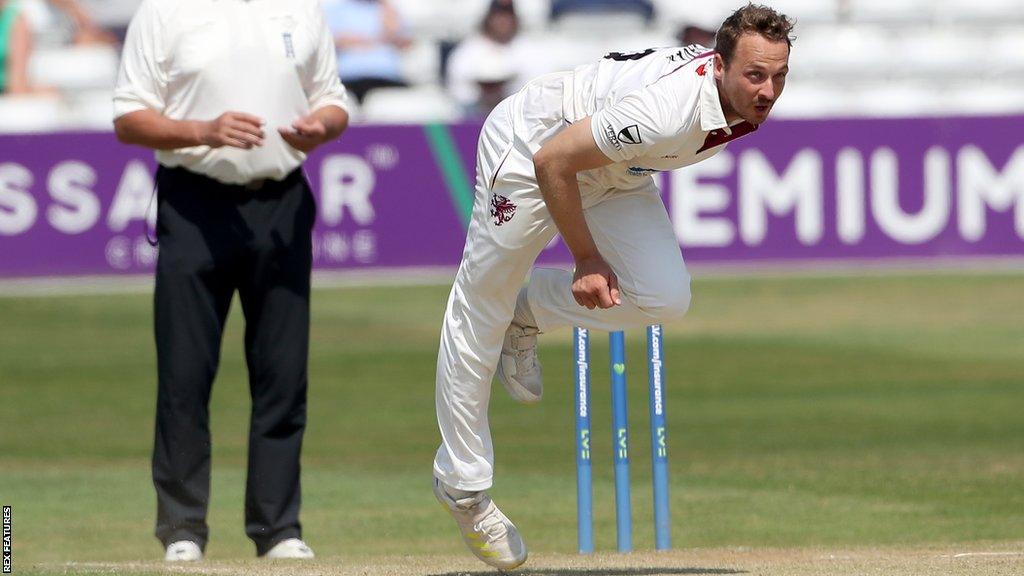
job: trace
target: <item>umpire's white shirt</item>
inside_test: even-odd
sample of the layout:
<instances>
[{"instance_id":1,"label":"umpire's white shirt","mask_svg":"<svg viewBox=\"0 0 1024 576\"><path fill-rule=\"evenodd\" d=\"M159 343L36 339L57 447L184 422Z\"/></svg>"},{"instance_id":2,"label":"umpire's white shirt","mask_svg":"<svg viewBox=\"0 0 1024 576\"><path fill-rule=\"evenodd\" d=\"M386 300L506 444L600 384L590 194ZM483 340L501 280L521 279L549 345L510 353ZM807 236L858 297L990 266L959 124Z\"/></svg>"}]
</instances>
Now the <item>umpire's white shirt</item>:
<instances>
[{"instance_id":1,"label":"umpire's white shirt","mask_svg":"<svg viewBox=\"0 0 1024 576\"><path fill-rule=\"evenodd\" d=\"M324 106L346 107L346 93L337 76L333 38L323 18L317 0L144 0L129 27L114 97L114 118L148 108L174 120L211 120L228 111L250 113L266 120L264 145L251 149L199 146L155 153L162 166L183 167L233 185L264 178L281 179L304 162L305 154L291 147L278 135L277 128L290 126L296 119Z\"/></svg>"}]
</instances>

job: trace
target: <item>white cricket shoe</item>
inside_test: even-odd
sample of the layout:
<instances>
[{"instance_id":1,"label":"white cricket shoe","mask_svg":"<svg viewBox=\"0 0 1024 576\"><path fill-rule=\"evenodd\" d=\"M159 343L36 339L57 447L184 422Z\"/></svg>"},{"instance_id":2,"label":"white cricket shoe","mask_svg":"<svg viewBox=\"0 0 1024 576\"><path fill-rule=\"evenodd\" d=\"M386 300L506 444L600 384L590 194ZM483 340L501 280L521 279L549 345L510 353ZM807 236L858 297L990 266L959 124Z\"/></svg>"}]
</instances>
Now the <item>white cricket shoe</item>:
<instances>
[{"instance_id":1,"label":"white cricket shoe","mask_svg":"<svg viewBox=\"0 0 1024 576\"><path fill-rule=\"evenodd\" d=\"M181 540L169 544L166 549L165 561L172 562L186 562L203 560L203 553L199 545L192 541L188 540Z\"/></svg>"},{"instance_id":2,"label":"white cricket shoe","mask_svg":"<svg viewBox=\"0 0 1024 576\"><path fill-rule=\"evenodd\" d=\"M506 331L496 374L498 378L512 398L521 403L532 404L540 401L543 393L542 371L537 354L537 340L538 328L523 326L513 321Z\"/></svg>"},{"instance_id":3,"label":"white cricket shoe","mask_svg":"<svg viewBox=\"0 0 1024 576\"><path fill-rule=\"evenodd\" d=\"M300 539L296 538L288 538L276 544L261 557L267 559L314 559L314 553L310 547Z\"/></svg>"},{"instance_id":4,"label":"white cricket shoe","mask_svg":"<svg viewBox=\"0 0 1024 576\"><path fill-rule=\"evenodd\" d=\"M511 570L523 564L526 560L528 555L526 547L516 527L497 507L486 493L481 491L469 497L457 500L446 491L440 481L434 478L434 495L455 520L466 544L474 555L485 563L500 570Z\"/></svg>"}]
</instances>

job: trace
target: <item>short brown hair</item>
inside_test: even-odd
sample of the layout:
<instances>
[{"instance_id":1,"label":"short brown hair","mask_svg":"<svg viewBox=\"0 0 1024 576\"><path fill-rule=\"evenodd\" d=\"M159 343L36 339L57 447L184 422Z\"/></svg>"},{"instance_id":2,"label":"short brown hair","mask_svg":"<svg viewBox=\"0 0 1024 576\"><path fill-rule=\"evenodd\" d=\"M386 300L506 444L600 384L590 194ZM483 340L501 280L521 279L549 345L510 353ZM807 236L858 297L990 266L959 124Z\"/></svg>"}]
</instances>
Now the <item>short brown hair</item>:
<instances>
[{"instance_id":1,"label":"short brown hair","mask_svg":"<svg viewBox=\"0 0 1024 576\"><path fill-rule=\"evenodd\" d=\"M721 55L725 65L728 66L735 52L736 46L740 37L748 33L757 34L772 42L778 42L785 41L790 49L794 39L791 35L795 23L786 16L767 6L750 3L738 9L723 22L716 35L716 51Z\"/></svg>"}]
</instances>

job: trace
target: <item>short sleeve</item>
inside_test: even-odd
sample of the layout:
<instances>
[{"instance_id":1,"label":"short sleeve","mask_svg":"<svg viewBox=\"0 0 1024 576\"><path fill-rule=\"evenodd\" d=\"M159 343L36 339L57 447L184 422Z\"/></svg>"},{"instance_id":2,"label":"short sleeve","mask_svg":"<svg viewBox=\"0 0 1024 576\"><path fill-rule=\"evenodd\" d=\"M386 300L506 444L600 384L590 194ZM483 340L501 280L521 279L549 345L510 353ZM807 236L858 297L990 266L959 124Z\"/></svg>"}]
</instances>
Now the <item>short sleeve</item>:
<instances>
[{"instance_id":1,"label":"short sleeve","mask_svg":"<svg viewBox=\"0 0 1024 576\"><path fill-rule=\"evenodd\" d=\"M305 72L303 79L303 87L309 103L310 110L315 110L332 105L348 110L348 94L338 76L337 61L333 36L328 26L319 2L312 2L313 7L310 11L310 28L316 32L314 60Z\"/></svg>"},{"instance_id":2,"label":"short sleeve","mask_svg":"<svg viewBox=\"0 0 1024 576\"><path fill-rule=\"evenodd\" d=\"M165 29L153 0L148 0L143 2L130 23L125 40L113 102L115 119L132 112L149 109L162 113L166 105L167 76L163 66L165 61L164 42Z\"/></svg>"},{"instance_id":3,"label":"short sleeve","mask_svg":"<svg viewBox=\"0 0 1024 576\"><path fill-rule=\"evenodd\" d=\"M598 147L607 157L617 163L639 157L664 154L674 148L671 143L679 134L688 128L682 124L677 109L680 105L677 97L672 96L671 83L662 80L627 95L610 107L599 110L592 116L591 123L592 134Z\"/></svg>"}]
</instances>

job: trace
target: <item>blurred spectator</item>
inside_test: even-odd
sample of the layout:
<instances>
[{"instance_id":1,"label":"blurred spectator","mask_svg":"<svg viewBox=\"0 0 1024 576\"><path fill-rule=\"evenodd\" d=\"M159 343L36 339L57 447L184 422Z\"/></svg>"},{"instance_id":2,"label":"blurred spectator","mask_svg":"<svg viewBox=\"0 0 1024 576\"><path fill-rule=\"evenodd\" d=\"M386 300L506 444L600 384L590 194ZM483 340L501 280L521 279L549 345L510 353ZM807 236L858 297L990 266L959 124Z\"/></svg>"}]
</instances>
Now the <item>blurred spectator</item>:
<instances>
[{"instance_id":1,"label":"blurred spectator","mask_svg":"<svg viewBox=\"0 0 1024 576\"><path fill-rule=\"evenodd\" d=\"M467 115L483 117L502 99L520 87L525 64L525 48L517 37L519 29L519 21L511 0L493 0L481 23L479 31L461 42L451 53L447 68L447 83L449 91Z\"/></svg>"},{"instance_id":2,"label":"blurred spectator","mask_svg":"<svg viewBox=\"0 0 1024 576\"><path fill-rule=\"evenodd\" d=\"M676 38L679 46L688 46L694 44L714 49L716 42L716 32L694 24L687 24L680 27L676 34Z\"/></svg>"},{"instance_id":3,"label":"blurred spectator","mask_svg":"<svg viewBox=\"0 0 1024 576\"><path fill-rule=\"evenodd\" d=\"M98 27L112 34L119 43L123 43L129 23L143 0L73 0L81 5Z\"/></svg>"},{"instance_id":4,"label":"blurred spectator","mask_svg":"<svg viewBox=\"0 0 1024 576\"><path fill-rule=\"evenodd\" d=\"M550 19L554 21L571 12L631 12L639 14L649 23L653 21L655 14L654 6L650 0L553 0L551 8Z\"/></svg>"},{"instance_id":5,"label":"blurred spectator","mask_svg":"<svg viewBox=\"0 0 1024 576\"><path fill-rule=\"evenodd\" d=\"M7 95L25 94L32 91L29 81L27 71L32 41L31 32L27 18L22 14L17 4L8 0L0 0L0 94Z\"/></svg>"},{"instance_id":6,"label":"blurred spectator","mask_svg":"<svg viewBox=\"0 0 1024 576\"><path fill-rule=\"evenodd\" d=\"M380 87L404 87L408 85L402 77L400 51L409 47L411 42L404 30L399 14L386 0L321 0L327 22L335 38L339 76L347 89L361 103L368 92Z\"/></svg>"},{"instance_id":7,"label":"blurred spectator","mask_svg":"<svg viewBox=\"0 0 1024 576\"><path fill-rule=\"evenodd\" d=\"M97 25L87 9L76 0L49 0L50 4L65 14L74 26L74 43L79 44L93 44L97 43L112 44L119 43L119 38L109 31L104 29ZM123 38L123 32L120 37Z\"/></svg>"},{"instance_id":8,"label":"blurred spectator","mask_svg":"<svg viewBox=\"0 0 1024 576\"><path fill-rule=\"evenodd\" d=\"M688 46L694 44L714 49L716 44L716 32L722 23L731 13L731 9L724 6L700 5L702 7L684 11L675 21L676 30L675 37L679 46Z\"/></svg>"},{"instance_id":9,"label":"blurred spectator","mask_svg":"<svg viewBox=\"0 0 1024 576\"><path fill-rule=\"evenodd\" d=\"M98 44L116 44L123 35L119 36L97 23L90 6L78 0L20 0L18 3L29 22L34 35L41 44L52 45L71 43L78 45ZM130 0L137 3L139 0Z\"/></svg>"}]
</instances>

